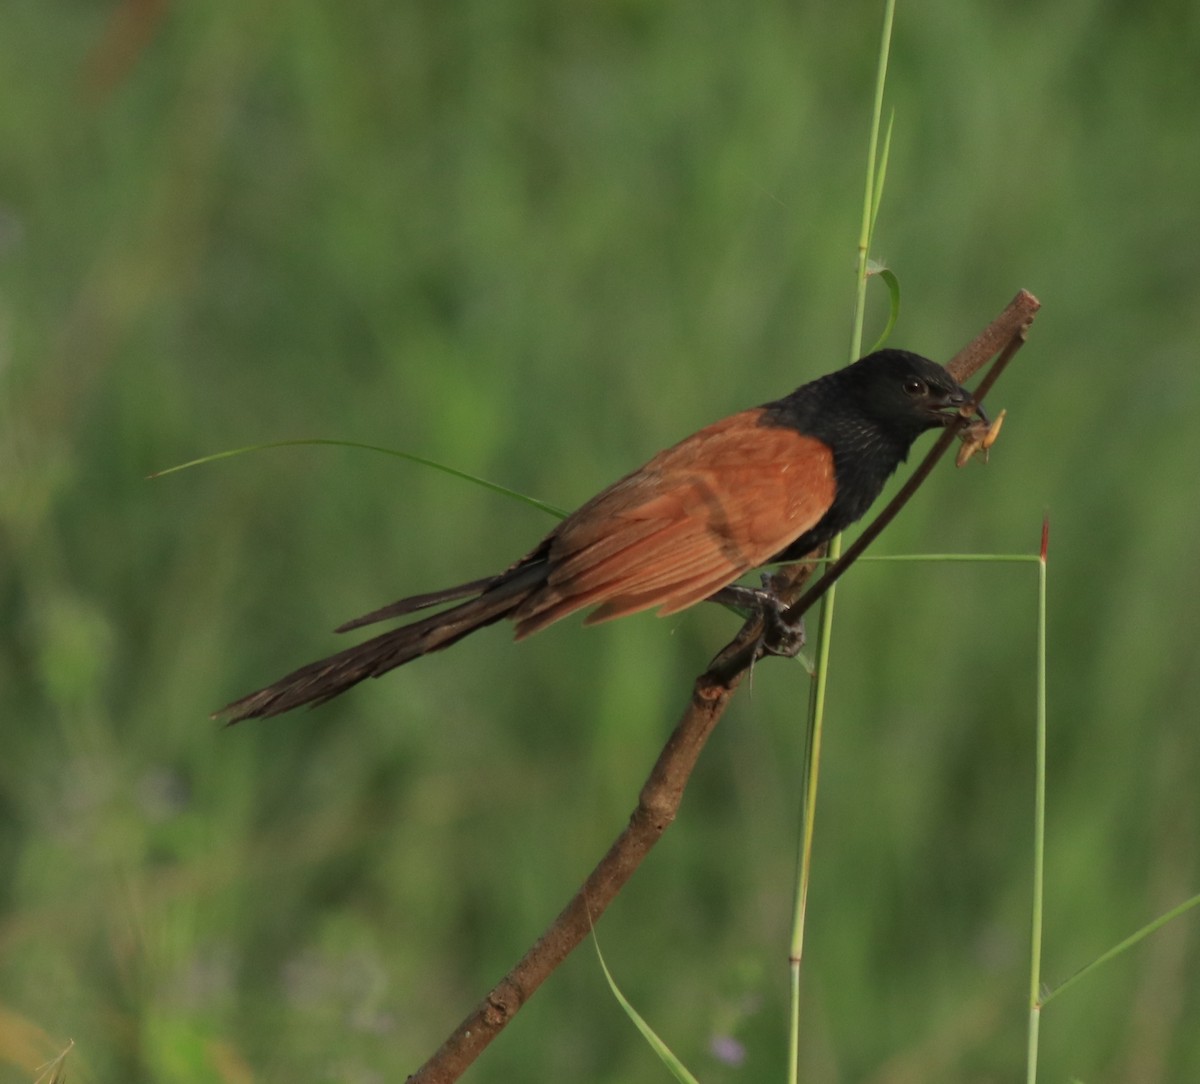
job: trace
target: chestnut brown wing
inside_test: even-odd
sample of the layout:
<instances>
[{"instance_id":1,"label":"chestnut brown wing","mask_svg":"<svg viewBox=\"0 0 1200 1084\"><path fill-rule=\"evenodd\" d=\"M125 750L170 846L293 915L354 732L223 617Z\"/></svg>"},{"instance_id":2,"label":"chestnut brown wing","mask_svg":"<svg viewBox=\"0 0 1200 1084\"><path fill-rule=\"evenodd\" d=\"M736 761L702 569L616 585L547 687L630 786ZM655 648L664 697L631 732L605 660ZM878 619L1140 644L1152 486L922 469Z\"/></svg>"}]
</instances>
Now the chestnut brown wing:
<instances>
[{"instance_id":1,"label":"chestnut brown wing","mask_svg":"<svg viewBox=\"0 0 1200 1084\"><path fill-rule=\"evenodd\" d=\"M547 582L512 613L518 640L581 608L599 604L586 623L608 620L655 606L665 616L698 602L768 560L819 522L834 500L836 485L832 452L827 445L794 429L761 424L761 407L718 421L662 453L591 500L564 521L549 539Z\"/></svg>"}]
</instances>

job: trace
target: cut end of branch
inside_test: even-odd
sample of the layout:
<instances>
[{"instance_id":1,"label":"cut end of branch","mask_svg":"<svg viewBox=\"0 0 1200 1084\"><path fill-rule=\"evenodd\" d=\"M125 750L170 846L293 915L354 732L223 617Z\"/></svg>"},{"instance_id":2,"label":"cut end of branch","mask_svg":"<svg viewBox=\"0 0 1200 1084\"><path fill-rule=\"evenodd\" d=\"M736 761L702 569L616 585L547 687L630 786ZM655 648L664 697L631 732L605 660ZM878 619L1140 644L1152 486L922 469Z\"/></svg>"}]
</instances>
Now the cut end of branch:
<instances>
[{"instance_id":1,"label":"cut end of branch","mask_svg":"<svg viewBox=\"0 0 1200 1084\"><path fill-rule=\"evenodd\" d=\"M1015 336L1023 339L1041 305L1038 299L1029 291L1021 289L1008 305L979 336L956 354L945 367L960 385L972 376L1009 341Z\"/></svg>"}]
</instances>

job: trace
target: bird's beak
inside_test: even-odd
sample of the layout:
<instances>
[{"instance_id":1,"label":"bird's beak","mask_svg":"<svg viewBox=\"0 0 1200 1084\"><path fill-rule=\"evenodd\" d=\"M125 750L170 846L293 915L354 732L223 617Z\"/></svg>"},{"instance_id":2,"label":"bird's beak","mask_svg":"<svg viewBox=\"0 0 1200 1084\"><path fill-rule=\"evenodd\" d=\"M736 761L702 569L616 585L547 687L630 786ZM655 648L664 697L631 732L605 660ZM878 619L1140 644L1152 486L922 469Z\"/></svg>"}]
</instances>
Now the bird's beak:
<instances>
[{"instance_id":1,"label":"bird's beak","mask_svg":"<svg viewBox=\"0 0 1200 1084\"><path fill-rule=\"evenodd\" d=\"M975 404L971 393L963 388L959 387L954 391L946 394L933 404L931 408L943 425L949 425L963 407L973 406L975 414L985 423L990 422L981 404Z\"/></svg>"}]
</instances>

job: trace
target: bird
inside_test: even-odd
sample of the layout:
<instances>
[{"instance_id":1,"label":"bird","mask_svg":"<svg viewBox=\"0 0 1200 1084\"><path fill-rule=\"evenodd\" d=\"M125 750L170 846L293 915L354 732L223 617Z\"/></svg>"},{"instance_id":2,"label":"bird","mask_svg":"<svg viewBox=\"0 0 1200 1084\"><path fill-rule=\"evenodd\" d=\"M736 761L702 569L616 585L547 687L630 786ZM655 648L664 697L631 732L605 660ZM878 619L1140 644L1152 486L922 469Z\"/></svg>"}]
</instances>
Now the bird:
<instances>
[{"instance_id":1,"label":"bird","mask_svg":"<svg viewBox=\"0 0 1200 1084\"><path fill-rule=\"evenodd\" d=\"M561 521L533 549L498 574L400 600L341 625L337 633L453 604L300 668L265 687L233 701L213 715L230 723L278 715L306 704L320 705L361 682L455 643L477 630L507 618L519 641L578 611L594 607L583 622L588 625L656 608L659 616L674 614L703 600L762 605L767 617L782 607L768 592L737 586L734 581L761 565L803 559L863 516L921 435L980 408L944 367L921 355L892 348L878 350L845 367L806 383L782 398L731 415L691 434L601 491Z\"/></svg>"}]
</instances>

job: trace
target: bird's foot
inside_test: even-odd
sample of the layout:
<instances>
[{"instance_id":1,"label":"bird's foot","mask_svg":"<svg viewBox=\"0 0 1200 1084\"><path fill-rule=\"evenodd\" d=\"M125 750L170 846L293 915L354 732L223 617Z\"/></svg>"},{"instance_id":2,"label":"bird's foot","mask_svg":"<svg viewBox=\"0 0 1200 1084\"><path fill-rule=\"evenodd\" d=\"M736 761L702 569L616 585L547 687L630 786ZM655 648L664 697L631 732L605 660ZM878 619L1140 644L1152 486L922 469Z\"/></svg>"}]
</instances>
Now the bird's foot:
<instances>
[{"instance_id":1,"label":"bird's foot","mask_svg":"<svg viewBox=\"0 0 1200 1084\"><path fill-rule=\"evenodd\" d=\"M769 654L789 658L798 657L806 642L806 632L803 616L791 622L786 617L787 606L777 595L765 588L753 588L735 584L725 587L712 596L710 600L760 614L762 621L762 630L759 637L758 652L759 657Z\"/></svg>"},{"instance_id":2,"label":"bird's foot","mask_svg":"<svg viewBox=\"0 0 1200 1084\"><path fill-rule=\"evenodd\" d=\"M786 618L787 607L778 597L768 594L762 605L763 629L760 646L763 653L788 658L794 658L799 656L806 643L806 629L803 615L791 621Z\"/></svg>"}]
</instances>

